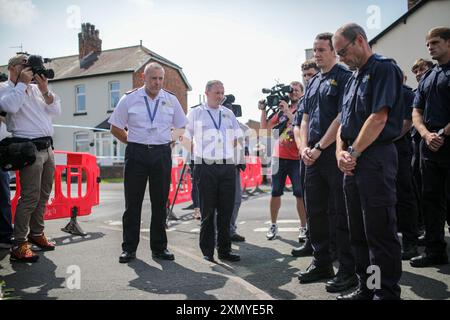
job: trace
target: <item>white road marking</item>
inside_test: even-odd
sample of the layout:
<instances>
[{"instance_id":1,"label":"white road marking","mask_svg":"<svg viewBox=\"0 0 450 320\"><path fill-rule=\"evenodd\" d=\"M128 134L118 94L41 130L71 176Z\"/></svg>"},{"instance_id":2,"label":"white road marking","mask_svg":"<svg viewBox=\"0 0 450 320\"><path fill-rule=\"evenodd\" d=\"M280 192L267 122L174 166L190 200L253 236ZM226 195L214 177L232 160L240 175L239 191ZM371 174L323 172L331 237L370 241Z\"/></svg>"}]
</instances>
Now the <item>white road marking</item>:
<instances>
[{"instance_id":1,"label":"white road marking","mask_svg":"<svg viewBox=\"0 0 450 320\"><path fill-rule=\"evenodd\" d=\"M300 224L300 221L298 220L279 220L278 219L277 224L289 224L293 223ZM271 221L267 221L263 224L269 225L273 223Z\"/></svg>"},{"instance_id":2,"label":"white road marking","mask_svg":"<svg viewBox=\"0 0 450 320\"><path fill-rule=\"evenodd\" d=\"M278 232L299 232L299 228L278 228ZM266 232L269 230L266 228L258 228L253 230L255 231L253 232Z\"/></svg>"}]
</instances>

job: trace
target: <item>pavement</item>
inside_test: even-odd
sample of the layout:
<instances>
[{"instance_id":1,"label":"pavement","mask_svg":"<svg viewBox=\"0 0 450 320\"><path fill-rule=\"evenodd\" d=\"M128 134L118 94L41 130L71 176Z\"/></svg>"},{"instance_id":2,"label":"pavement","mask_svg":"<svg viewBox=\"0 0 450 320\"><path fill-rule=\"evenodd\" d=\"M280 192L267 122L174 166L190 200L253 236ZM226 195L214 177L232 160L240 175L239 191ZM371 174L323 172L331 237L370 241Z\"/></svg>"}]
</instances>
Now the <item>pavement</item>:
<instances>
[{"instance_id":1,"label":"pavement","mask_svg":"<svg viewBox=\"0 0 450 320\"><path fill-rule=\"evenodd\" d=\"M224 300L335 300L337 294L330 294L325 291L325 283L299 284L297 277L298 272L306 269L312 258L295 258L290 255L291 248L299 245L297 240L299 223L295 210L295 198L290 194L284 195L279 216L279 237L272 241L266 240L265 234L269 224L269 193L262 193L251 197L243 202L240 212L238 233L246 237L246 242L233 244L233 250L240 254L242 260L234 264L218 260L217 265L204 261L198 245L200 222L193 219L193 211L181 210L189 204L176 205L174 211L180 220L171 223L168 231L169 249L177 256L174 262L153 259L150 252L149 234L150 205L148 191L144 201L142 219L141 239L136 259L128 264L118 264L118 258L121 252L122 232L121 218L124 210L123 188L121 184L101 184L101 205L94 208L90 216L79 218L79 223L88 235L84 237L73 236L60 231L67 224L66 220L46 221L46 233L58 244L54 252L39 252L40 258L37 264L10 263L8 251L0 251L0 281L6 281L6 288L15 289L11 296L28 300ZM450 265L423 269L412 269L407 262L403 262L403 275L401 280L402 300L450 300ZM448 244L450 239L447 232Z\"/></svg>"}]
</instances>

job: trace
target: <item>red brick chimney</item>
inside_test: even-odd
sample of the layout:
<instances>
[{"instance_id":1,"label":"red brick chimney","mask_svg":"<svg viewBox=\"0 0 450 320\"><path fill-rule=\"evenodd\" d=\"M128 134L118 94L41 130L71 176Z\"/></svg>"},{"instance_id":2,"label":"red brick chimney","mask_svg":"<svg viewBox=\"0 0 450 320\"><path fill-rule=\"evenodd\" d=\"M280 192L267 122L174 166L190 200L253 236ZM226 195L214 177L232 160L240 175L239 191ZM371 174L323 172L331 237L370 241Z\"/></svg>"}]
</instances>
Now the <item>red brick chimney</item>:
<instances>
[{"instance_id":1,"label":"red brick chimney","mask_svg":"<svg viewBox=\"0 0 450 320\"><path fill-rule=\"evenodd\" d=\"M421 0L408 0L408 10L412 9L417 3L421 2Z\"/></svg>"},{"instance_id":2,"label":"red brick chimney","mask_svg":"<svg viewBox=\"0 0 450 320\"><path fill-rule=\"evenodd\" d=\"M91 25L90 23L82 23L82 31L78 34L79 40L79 59L81 60L92 52L96 53L97 55L101 54L102 50L102 41L99 37L99 30L95 30L95 25Z\"/></svg>"}]
</instances>

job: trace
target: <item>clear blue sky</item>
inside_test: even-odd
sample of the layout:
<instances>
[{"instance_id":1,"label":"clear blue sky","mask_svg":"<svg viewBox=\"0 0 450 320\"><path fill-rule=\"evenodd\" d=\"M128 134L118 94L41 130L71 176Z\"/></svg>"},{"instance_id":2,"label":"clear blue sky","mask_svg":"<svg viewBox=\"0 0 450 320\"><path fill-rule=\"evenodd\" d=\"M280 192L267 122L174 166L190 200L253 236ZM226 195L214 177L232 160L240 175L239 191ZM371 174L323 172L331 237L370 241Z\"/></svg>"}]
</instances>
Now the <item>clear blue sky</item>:
<instances>
[{"instance_id":1,"label":"clear blue sky","mask_svg":"<svg viewBox=\"0 0 450 320\"><path fill-rule=\"evenodd\" d=\"M89 22L96 25L103 41L103 49L108 49L136 45L142 40L145 46L183 67L185 73L193 88L189 96L189 106L197 104L199 94L203 93L205 83L212 78L224 81L226 93L233 93L243 108L244 120L251 118L258 121L257 100L264 97L261 93L261 88L274 86L276 78L285 83L300 79L300 65L305 59L304 50L311 47L314 38L317 33L335 30L344 23L356 22L364 26L371 39L407 11L407 0L364 0L360 1L302 0L229 0L225 1L205 0L130 0L112 1L100 0L92 1L60 0L0 0L0 64L6 64L8 60L18 49L9 47L22 45L25 51L49 57L59 57L78 53L78 34L80 27L77 22ZM374 19L374 11L368 12L369 6L376 6L380 11L380 20Z\"/></svg>"}]
</instances>

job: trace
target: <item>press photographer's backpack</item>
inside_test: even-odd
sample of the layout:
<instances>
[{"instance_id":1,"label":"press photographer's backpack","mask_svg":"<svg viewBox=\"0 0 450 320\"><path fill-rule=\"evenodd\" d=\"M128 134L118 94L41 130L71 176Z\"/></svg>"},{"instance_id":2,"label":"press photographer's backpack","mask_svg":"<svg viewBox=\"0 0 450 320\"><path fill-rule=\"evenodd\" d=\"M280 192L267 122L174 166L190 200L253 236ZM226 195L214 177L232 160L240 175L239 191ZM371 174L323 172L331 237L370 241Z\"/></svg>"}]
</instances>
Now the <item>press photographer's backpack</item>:
<instances>
[{"instance_id":1,"label":"press photographer's backpack","mask_svg":"<svg viewBox=\"0 0 450 320\"><path fill-rule=\"evenodd\" d=\"M36 156L38 151L35 144L29 139L19 138L12 138L10 137L0 141L0 169L4 171L14 171L22 169L28 166L33 164L36 160Z\"/></svg>"}]
</instances>

